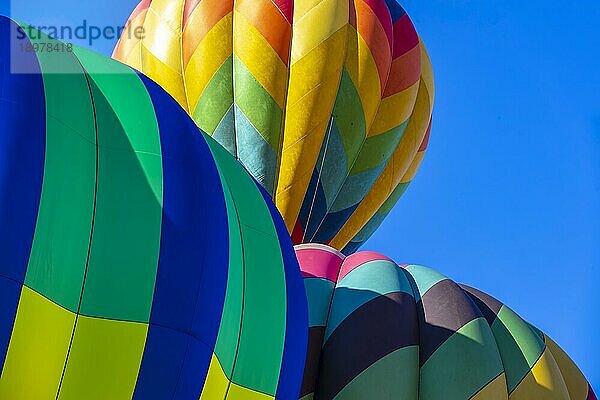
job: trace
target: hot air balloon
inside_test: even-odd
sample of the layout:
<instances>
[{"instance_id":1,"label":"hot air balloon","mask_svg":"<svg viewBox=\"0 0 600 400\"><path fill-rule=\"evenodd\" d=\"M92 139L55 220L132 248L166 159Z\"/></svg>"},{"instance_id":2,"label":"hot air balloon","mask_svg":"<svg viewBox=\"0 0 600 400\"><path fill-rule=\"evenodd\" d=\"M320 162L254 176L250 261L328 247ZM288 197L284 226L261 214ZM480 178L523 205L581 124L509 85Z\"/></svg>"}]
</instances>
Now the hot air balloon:
<instances>
[{"instance_id":1,"label":"hot air balloon","mask_svg":"<svg viewBox=\"0 0 600 400\"><path fill-rule=\"evenodd\" d=\"M272 197L296 243L312 242L325 243L349 253L355 251L374 231L414 177L427 147L433 100L433 77L428 56L410 19L396 0L336 0L317 2L285 0L143 0L129 18L127 32L142 30L143 37L123 34L112 56L145 73L173 95L203 131L210 135L236 156Z\"/></svg>"},{"instance_id":2,"label":"hot air balloon","mask_svg":"<svg viewBox=\"0 0 600 400\"><path fill-rule=\"evenodd\" d=\"M19 44L58 43L38 32L34 38L21 38L19 25L1 16L0 21L0 343L0 399L26 399L255 399L294 398L299 391L306 350L306 302L298 265L284 223L266 193L222 147L202 133L176 102L156 84L125 65L76 46L72 52L25 52Z\"/></svg>"},{"instance_id":3,"label":"hot air balloon","mask_svg":"<svg viewBox=\"0 0 600 400\"><path fill-rule=\"evenodd\" d=\"M309 344L301 399L336 400L355 399L486 400L595 400L595 395L584 376L564 352L548 337L522 319L508 307L492 297L473 288L457 284L436 271L416 265L399 265L385 256L371 252L359 252L346 257L335 249L319 244L303 244L296 247L309 304Z\"/></svg>"}]
</instances>

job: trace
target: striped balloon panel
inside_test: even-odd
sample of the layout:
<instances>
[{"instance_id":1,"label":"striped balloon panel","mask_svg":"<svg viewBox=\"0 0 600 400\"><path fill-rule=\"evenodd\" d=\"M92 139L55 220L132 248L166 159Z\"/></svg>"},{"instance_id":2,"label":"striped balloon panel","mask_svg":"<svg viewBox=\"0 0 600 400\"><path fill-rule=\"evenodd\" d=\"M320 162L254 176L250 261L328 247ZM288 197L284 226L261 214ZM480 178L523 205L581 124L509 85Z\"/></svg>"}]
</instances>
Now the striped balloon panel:
<instances>
[{"instance_id":1,"label":"striped balloon panel","mask_svg":"<svg viewBox=\"0 0 600 400\"><path fill-rule=\"evenodd\" d=\"M284 112L289 74L290 43L292 31L291 24L271 0L242 0L235 2L234 15L234 62L233 66L235 110L234 117L238 156L249 171L269 193L274 193L278 158L281 142Z\"/></svg>"},{"instance_id":2,"label":"striped balloon panel","mask_svg":"<svg viewBox=\"0 0 600 400\"><path fill-rule=\"evenodd\" d=\"M482 292L457 284L434 270L414 265L399 265L383 255L370 252L358 252L347 257L332 248L318 244L303 244L295 247L304 279L308 301L310 330L305 375L300 396L304 399L382 399L386 398L452 400L540 399L585 400L594 396L590 386L577 367L559 347L542 333L524 321L507 307Z\"/></svg>"},{"instance_id":3,"label":"striped balloon panel","mask_svg":"<svg viewBox=\"0 0 600 400\"><path fill-rule=\"evenodd\" d=\"M292 246L283 222L261 188L218 143L203 134L178 104L155 83L126 66L76 46L73 52L29 53L10 51L19 48L17 24L1 17L0 140L0 232L4 261L0 266L0 399L132 399L161 398L260 399L293 397L299 392L306 347L306 303ZM35 37L19 39L25 44L54 41L36 32ZM11 61L15 65L30 74L11 74Z\"/></svg>"},{"instance_id":4,"label":"striped balloon panel","mask_svg":"<svg viewBox=\"0 0 600 400\"><path fill-rule=\"evenodd\" d=\"M421 42L420 47L421 63L422 67L417 96L412 113L403 135L390 160L387 164L370 191L347 220L336 235L330 242L330 246L348 251L355 251L375 230L379 226L376 220L383 221L382 215L377 216L379 210L394 207L393 199L397 194L398 187L411 180L414 176L424 156L426 147L429 141L429 135L431 127L434 93L433 74L430 61L425 48ZM353 243L346 249L345 247L351 240ZM383 205L389 201L393 204ZM358 234L359 238L353 240ZM366 231L361 232L364 227Z\"/></svg>"},{"instance_id":5,"label":"striped balloon panel","mask_svg":"<svg viewBox=\"0 0 600 400\"><path fill-rule=\"evenodd\" d=\"M236 0L143 0L134 11L112 57L140 69L173 95L201 128L237 157L274 200L295 242L329 242L357 209L394 156L396 148L401 145L415 107L421 72L421 46L412 22L396 0ZM145 33L143 40L127 33L139 28ZM342 249L362 226L336 248ZM408 164L414 155L402 154Z\"/></svg>"},{"instance_id":6,"label":"striped balloon panel","mask_svg":"<svg viewBox=\"0 0 600 400\"><path fill-rule=\"evenodd\" d=\"M401 16L393 20L389 7L382 1L355 2L349 30L347 51L345 65L332 117L331 127L328 131L304 201L297 224L303 235L301 242L328 243L344 224L369 191L389 160L404 132L415 102L420 72L420 53L418 37L408 16L402 11Z\"/></svg>"},{"instance_id":7,"label":"striped balloon panel","mask_svg":"<svg viewBox=\"0 0 600 400\"><path fill-rule=\"evenodd\" d=\"M348 255L357 251L375 232L383 222L387 216L406 191L414 178L423 160L429 141L431 126L431 120L426 134L409 168L401 179L400 182L373 216L342 250L343 253Z\"/></svg>"},{"instance_id":8,"label":"striped balloon panel","mask_svg":"<svg viewBox=\"0 0 600 400\"><path fill-rule=\"evenodd\" d=\"M587 400L591 396L595 396L589 384L579 369L562 349L541 331L526 322L505 305L488 295L465 285L460 285L481 310L493 332L500 352L506 373L508 399L532 399L536 398L555 399Z\"/></svg>"}]
</instances>

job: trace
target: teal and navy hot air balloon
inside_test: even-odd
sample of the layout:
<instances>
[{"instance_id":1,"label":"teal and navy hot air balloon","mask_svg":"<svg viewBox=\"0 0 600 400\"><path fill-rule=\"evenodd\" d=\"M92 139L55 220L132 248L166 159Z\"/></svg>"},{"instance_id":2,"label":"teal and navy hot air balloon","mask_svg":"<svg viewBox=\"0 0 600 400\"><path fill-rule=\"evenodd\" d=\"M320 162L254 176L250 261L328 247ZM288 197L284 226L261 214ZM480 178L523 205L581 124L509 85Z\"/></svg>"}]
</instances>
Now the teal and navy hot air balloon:
<instances>
[{"instance_id":1,"label":"teal and navy hot air balloon","mask_svg":"<svg viewBox=\"0 0 600 400\"><path fill-rule=\"evenodd\" d=\"M256 399L295 399L299 390L306 351L306 301L296 258L282 219L264 191L224 149L202 133L177 103L153 82L120 63L81 48L56 52L26 52L20 44L59 43L35 33L36 39L24 37L17 23L0 17L0 308L0 399Z\"/></svg>"},{"instance_id":2,"label":"teal and navy hot air balloon","mask_svg":"<svg viewBox=\"0 0 600 400\"><path fill-rule=\"evenodd\" d=\"M309 304L309 346L301 398L324 400L387 399L422 400L597 400L590 385L569 357L548 337L522 319L508 307L490 296L470 287L459 285L434 270L414 265L399 265L385 256L370 252L359 252L347 257L330 247L315 243L296 246Z\"/></svg>"}]
</instances>

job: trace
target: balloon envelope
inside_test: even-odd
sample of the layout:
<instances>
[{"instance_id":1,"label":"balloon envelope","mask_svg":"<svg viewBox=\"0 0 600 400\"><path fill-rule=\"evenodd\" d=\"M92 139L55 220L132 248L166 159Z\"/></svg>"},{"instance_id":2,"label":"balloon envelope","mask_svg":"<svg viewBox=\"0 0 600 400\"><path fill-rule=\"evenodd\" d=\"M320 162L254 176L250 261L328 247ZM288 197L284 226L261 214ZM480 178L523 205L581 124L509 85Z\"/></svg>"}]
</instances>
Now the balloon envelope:
<instances>
[{"instance_id":1,"label":"balloon envelope","mask_svg":"<svg viewBox=\"0 0 600 400\"><path fill-rule=\"evenodd\" d=\"M306 302L294 251L282 220L263 190L219 144L204 136L174 100L155 83L122 64L83 49L51 53L22 51L18 43L55 42L45 37L19 39L19 26L4 17L0 18L0 288L0 399L110 399L187 398L191 399L260 398L293 398L299 391L306 346ZM13 67L29 73L12 73Z\"/></svg>"},{"instance_id":2,"label":"balloon envelope","mask_svg":"<svg viewBox=\"0 0 600 400\"><path fill-rule=\"evenodd\" d=\"M434 270L414 265L399 265L383 255L370 252L359 252L347 257L334 249L322 245L304 244L296 247L309 304L309 345L301 399L351 399L462 400L466 399L489 400L503 399L586 400L594 398L593 391L580 371L564 352L547 336L523 320L509 308L492 297L472 288L457 284Z\"/></svg>"},{"instance_id":3,"label":"balloon envelope","mask_svg":"<svg viewBox=\"0 0 600 400\"><path fill-rule=\"evenodd\" d=\"M433 77L429 59L410 19L396 0L337 0L318 2L283 0L143 0L133 12L113 56L147 74L173 95L203 131L212 136L237 157L273 198L295 243L313 242L327 243L351 253L371 235L414 177L426 149L433 102ZM138 30L143 32L143 37L130 34Z\"/></svg>"}]
</instances>

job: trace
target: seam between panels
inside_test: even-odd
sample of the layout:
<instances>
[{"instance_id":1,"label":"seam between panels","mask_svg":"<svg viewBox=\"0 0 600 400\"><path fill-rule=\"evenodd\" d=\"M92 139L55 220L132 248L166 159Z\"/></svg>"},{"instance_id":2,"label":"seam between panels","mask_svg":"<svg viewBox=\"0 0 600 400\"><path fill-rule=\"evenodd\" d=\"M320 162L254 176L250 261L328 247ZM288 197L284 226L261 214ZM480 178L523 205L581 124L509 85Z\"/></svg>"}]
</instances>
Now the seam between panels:
<instances>
[{"instance_id":1,"label":"seam between panels","mask_svg":"<svg viewBox=\"0 0 600 400\"><path fill-rule=\"evenodd\" d=\"M237 226L240 236L240 243L242 267L242 276L243 280L241 300L241 308L239 326L239 333L237 338L236 349L231 372L231 376L228 380L227 387L223 400L227 399L234 378L241 340L242 334L244 314L246 289L246 263L244 247L244 239L237 205L232 193L229 188L229 184L223 175L222 180L230 194L232 201L233 208L235 212L237 221ZM227 377L226 372L225 375Z\"/></svg>"},{"instance_id":2,"label":"seam between panels","mask_svg":"<svg viewBox=\"0 0 600 400\"><path fill-rule=\"evenodd\" d=\"M369 137L369 133L377 118L378 113L384 98L384 94L390 79L391 73L391 65L394 61L392 53L392 58L390 64L390 68L387 73L386 82L381 92L381 97L379 101L373 118L369 124L365 126L366 130L364 139L361 144L357 154L353 161L349 166L345 177L340 187L336 192L331 202L331 206L328 205L325 216L329 215L333 206L338 198L342 190L351 174L350 173L358 160L363 149ZM325 219L325 218L320 222L311 239L311 242L318 233ZM369 192L359 201L358 205L360 205L374 186L377 180L369 187ZM387 161L377 179L381 176L385 167L391 160L396 149ZM355 209L346 220L342 228L346 225L351 216L355 213L356 209ZM413 103L412 111L407 122L414 112L416 101L415 97L415 103ZM357 35L360 35L357 27ZM358 100L362 103L360 96ZM417 82L420 82L420 77ZM333 239L338 235L336 234ZM393 41L392 46L393 48Z\"/></svg>"},{"instance_id":3,"label":"seam between panels","mask_svg":"<svg viewBox=\"0 0 600 400\"><path fill-rule=\"evenodd\" d=\"M336 291L338 287L339 280L343 266L344 262L347 257L343 255L342 261L339 266L336 276L332 293L331 298L327 312L327 316L325 320L324 330L323 337L323 341L321 344L319 351L319 361L317 371L317 376L314 383L313 394L314 397L317 398L317 394L318 386L320 375L321 365L323 360L322 357L322 351L325 345L326 338L325 337L327 333L329 321L331 314L333 302Z\"/></svg>"},{"instance_id":4,"label":"seam between panels","mask_svg":"<svg viewBox=\"0 0 600 400\"><path fill-rule=\"evenodd\" d=\"M532 370L542 357L543 357L544 353L548 348L546 343L544 343L544 347L540 354L532 364L532 365L526 372L519 380L512 389L513 390L509 390L508 385L508 379L507 382L507 391L510 396L520 385L527 377L532 371Z\"/></svg>"},{"instance_id":5,"label":"seam between panels","mask_svg":"<svg viewBox=\"0 0 600 400\"><path fill-rule=\"evenodd\" d=\"M94 120L94 126L96 142L95 149L95 179L93 205L90 233L88 244L88 249L79 301L68 348L60 380L55 399L58 400L64 379L69 357L72 347L76 330L77 323L79 318L87 276L91 254L92 243L94 232L97 203L98 185L99 161L98 131L97 114L89 76L81 62L77 56L74 56L82 69L82 73L85 78L90 96Z\"/></svg>"},{"instance_id":6,"label":"seam between panels","mask_svg":"<svg viewBox=\"0 0 600 400\"><path fill-rule=\"evenodd\" d=\"M189 99L185 77L185 69L183 59L184 61L183 52L183 46L184 24L183 24L185 13L185 7L187 0L182 0L181 13L181 17L180 24L181 28L179 41L180 51L180 58L181 74L183 90L185 98L186 113L191 115L192 111L189 103Z\"/></svg>"},{"instance_id":7,"label":"seam between panels","mask_svg":"<svg viewBox=\"0 0 600 400\"><path fill-rule=\"evenodd\" d=\"M142 37L140 40L139 59L139 63L140 71L144 71L144 65L143 61L144 59L143 54L145 35L142 35ZM148 13L151 11L152 3L153 0L150 0L147 7L145 15L141 25L145 32L146 26L146 22Z\"/></svg>"},{"instance_id":8,"label":"seam between panels","mask_svg":"<svg viewBox=\"0 0 600 400\"><path fill-rule=\"evenodd\" d=\"M235 62L236 57L235 34L236 30L235 15L235 0L232 0L231 17L231 60L232 58L231 67L231 80L232 108L232 115L233 125L232 123L233 130L232 134L234 141L234 145L235 153L233 155L237 161L241 162L238 153L238 145L236 113L236 102L235 77L236 73ZM236 215L237 213L237 207L236 209ZM225 113L224 117L227 115Z\"/></svg>"},{"instance_id":9,"label":"seam between panels","mask_svg":"<svg viewBox=\"0 0 600 400\"><path fill-rule=\"evenodd\" d=\"M313 209L319 182L321 181L321 176L322 168L324 167L327 156L327 150L331 134L332 127L335 122L333 113L335 108L335 104L340 90L348 53L348 47L351 22L350 21L350 7L353 6L353 2L348 2L348 19L346 23L346 37L344 43L344 57L341 65L337 89L330 113L330 127L326 147L323 156L322 165L319 174L317 184L315 188L315 195L312 202L309 216L306 222L306 227L309 226ZM326 199L326 208L327 210L324 218L319 223L310 240L312 242L317 234L326 217L329 212L329 207ZM336 30L331 36L321 41L315 48L319 46L340 30ZM303 232L303 242L305 242L306 236L306 232ZM337 193L333 200L337 197Z\"/></svg>"},{"instance_id":10,"label":"seam between panels","mask_svg":"<svg viewBox=\"0 0 600 400\"><path fill-rule=\"evenodd\" d=\"M415 279L410 272L406 269L406 265L402 266L396 264L402 272L407 280L411 288L414 301L414 305L416 313L417 333L418 333L417 356L416 364L417 372L417 377L416 388L417 396L415 400L419 400L421 397L421 365L420 361L421 353L421 324L418 306L419 301L421 301L422 297L418 289L418 286ZM423 318L424 316L424 309L423 311Z\"/></svg>"},{"instance_id":11,"label":"seam between panels","mask_svg":"<svg viewBox=\"0 0 600 400\"><path fill-rule=\"evenodd\" d=\"M315 186L315 190L312 198L308 218L307 216L306 226L303 232L302 241L304 244L306 237L306 228L308 228L312 215L313 209L315 204L318 191L318 187L320 183L323 170L325 163L327 153L329 144L331 137L332 128L334 123L334 119L332 114L330 117L330 121L328 131L326 134L326 141L322 159L319 167L317 179Z\"/></svg>"},{"instance_id":12,"label":"seam between panels","mask_svg":"<svg viewBox=\"0 0 600 400\"><path fill-rule=\"evenodd\" d=\"M491 379L490 381L486 383L473 394L468 398L471 399L472 399L480 393L485 389L492 383L506 372L504 370L502 371Z\"/></svg>"},{"instance_id":13,"label":"seam between panels","mask_svg":"<svg viewBox=\"0 0 600 400\"><path fill-rule=\"evenodd\" d=\"M335 108L335 103L340 90L345 67L348 55L348 49L350 30L351 23L350 22L350 9L348 9L348 19L346 29L346 35L344 53L344 58L340 69L340 73L336 96L331 110L330 116L332 124L334 123L334 119L333 112ZM326 203L326 210L325 215L318 224L309 242L313 241L317 235L326 218L334 204L345 183L354 164L358 158L360 153L360 149L354 161L347 168L346 176L343 181L341 186L336 192L331 202L331 206L327 206L327 200ZM367 138L368 131L366 131L364 140L360 147L361 150ZM353 7L354 3L350 1L348 7ZM323 161L328 156L325 152L323 155ZM310 218L309 218L306 223L309 227ZM363 104L359 97L359 101ZM304 236L302 240L306 239ZM320 173L319 175L319 181L320 179ZM312 205L311 210L312 212Z\"/></svg>"},{"instance_id":14,"label":"seam between panels","mask_svg":"<svg viewBox=\"0 0 600 400\"><path fill-rule=\"evenodd\" d=\"M547 345L544 340L543 349L532 365L527 371L519 380L515 385L511 391L508 380L508 375L506 381L506 390L507 396L510 396L514 391L523 381L531 371L533 367L540 360L547 348ZM506 367L500 351L498 340L495 335L491 324L486 320L487 325L490 327L491 332L494 339L502 367L502 373L507 374ZM496 313L494 321L500 320ZM462 293L466 293L466 292L461 286ZM507 307L506 305L502 304L502 307ZM470 297L468 293L466 294Z\"/></svg>"},{"instance_id":15,"label":"seam between panels","mask_svg":"<svg viewBox=\"0 0 600 400\"><path fill-rule=\"evenodd\" d=\"M290 26L290 36L287 63L287 84L285 88L285 92L282 110L282 117L279 136L278 149L276 156L276 168L273 186L273 191L271 195L271 198L276 207L276 196L281 168L282 155L285 131L287 108L288 99L291 77L291 69L292 65L291 60L294 31L294 18L295 0L289 0L292 5L292 10L291 21L288 21ZM280 8L276 5L274 1L270 0L279 11L283 16L283 13ZM284 18L287 19L284 14Z\"/></svg>"},{"instance_id":16,"label":"seam between panels","mask_svg":"<svg viewBox=\"0 0 600 400\"><path fill-rule=\"evenodd\" d=\"M177 381L176 385L171 398L175 399L181 380L182 373L187 356L189 351L190 344L190 340L188 340L184 354L183 361L179 370ZM197 315L198 301L200 296L199 289L196 296L196 300L194 304L194 312L191 324L192 329ZM207 346L207 348L213 348L212 352L214 352L214 345L212 346L206 343L193 335L190 335L193 339ZM198 285L198 289L201 287L204 275L204 268ZM206 257L206 252L204 252L202 258L202 265L205 265ZM225 303L225 297L222 302ZM217 337L218 335L218 326L217 328ZM215 346L216 344L216 337L215 339ZM208 368L207 370L207 377L208 375ZM159 326L157 323L155 326ZM202 391L202 387L200 393L200 395ZM202 226L205 227L205 225Z\"/></svg>"}]
</instances>

